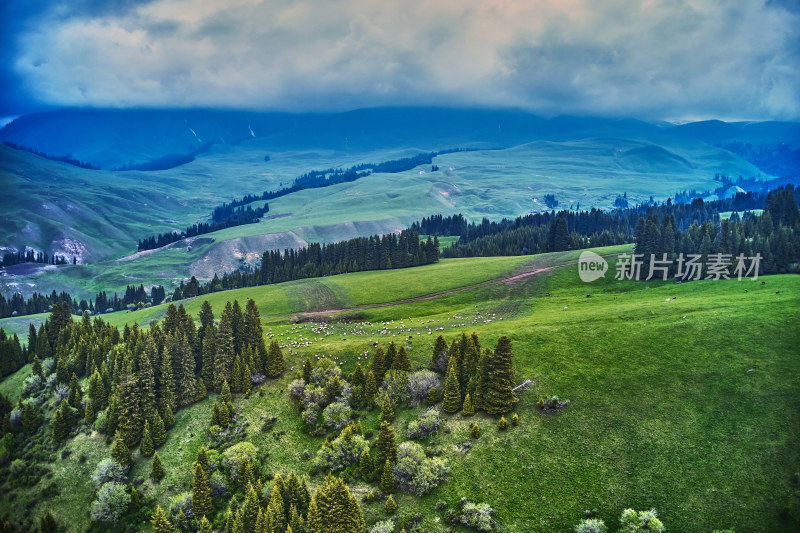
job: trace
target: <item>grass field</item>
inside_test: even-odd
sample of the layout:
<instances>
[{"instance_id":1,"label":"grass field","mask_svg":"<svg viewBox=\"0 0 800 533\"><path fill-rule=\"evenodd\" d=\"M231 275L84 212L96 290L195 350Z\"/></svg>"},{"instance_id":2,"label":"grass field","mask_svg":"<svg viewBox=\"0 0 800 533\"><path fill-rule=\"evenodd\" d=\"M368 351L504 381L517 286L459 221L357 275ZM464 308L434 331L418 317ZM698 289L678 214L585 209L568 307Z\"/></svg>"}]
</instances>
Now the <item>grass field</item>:
<instances>
[{"instance_id":1,"label":"grass field","mask_svg":"<svg viewBox=\"0 0 800 533\"><path fill-rule=\"evenodd\" d=\"M715 528L735 528L737 533L796 531L800 525L800 490L795 477L800 468L800 392L798 388L800 337L800 276L779 275L753 280L704 281L677 285L670 282L623 282L605 278L590 284L581 283L575 266L556 269L509 284L500 284L420 302L341 313L321 334L311 330L319 324L289 322L300 312L323 306L346 307L397 300L474 284L537 266L572 262L576 252L533 257L449 260L431 266L387 272L360 273L214 294L209 298L218 315L226 299L254 297L270 333L289 347L285 352L287 367L296 369L306 356L329 355L341 358L346 372L374 342L405 341L415 368L426 366L435 336L441 332L450 341L462 332L478 332L484 346L493 346L499 335L508 334L513 340L517 381L532 379L535 387L519 395L520 426L500 433L493 418L476 416L483 433L466 455L456 445L468 440L469 418L446 417L451 432L432 437L452 467L448 481L426 497L397 496L399 511L423 511L427 531L445 531L444 514L433 507L441 499L453 506L461 496L493 505L502 532L569 531L593 507L614 532L622 508L656 508L669 531L711 532ZM247 438L268 454L270 471L309 470L303 452L315 453L323 439L308 437L284 390L295 372L289 370L283 378L265 383L265 397L237 398L235 402L250 424ZM84 531L93 488L85 471L109 452L103 440L81 435L68 444L74 454L54 467L54 480L66 494L49 501L47 506L70 523L70 531ZM160 451L168 476L158 487L145 480L142 489L166 506L168 497L188 489L190 475L186 465L204 439L212 402L210 398L177 413L177 425ZM115 324L148 321L163 314L163 307L103 316ZM571 405L557 414L543 413L535 405L539 396L570 398ZM394 424L398 437L418 410L400 409ZM280 419L271 434L258 431L261 414L274 414ZM384 518L381 504L363 504L369 522ZM4 392L22 381L24 371L0 384ZM133 476L147 477L150 462L138 461ZM18 516L26 510L2 503L2 512ZM374 429L377 411L364 420L365 429ZM187 302L188 311L196 316L201 301ZM368 487L354 482L351 488L362 495ZM82 453L89 458L83 467L76 462Z\"/></svg>"}]
</instances>

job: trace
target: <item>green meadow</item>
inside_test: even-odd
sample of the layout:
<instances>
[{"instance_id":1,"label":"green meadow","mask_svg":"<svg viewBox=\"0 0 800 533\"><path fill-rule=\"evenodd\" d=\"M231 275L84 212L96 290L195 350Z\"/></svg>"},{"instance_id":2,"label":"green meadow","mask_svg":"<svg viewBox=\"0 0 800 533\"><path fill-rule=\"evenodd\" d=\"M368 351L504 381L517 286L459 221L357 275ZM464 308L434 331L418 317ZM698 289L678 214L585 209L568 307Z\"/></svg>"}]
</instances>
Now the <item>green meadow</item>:
<instances>
[{"instance_id":1,"label":"green meadow","mask_svg":"<svg viewBox=\"0 0 800 533\"><path fill-rule=\"evenodd\" d=\"M522 272L575 262L577 251L538 256L444 260L434 265L403 270L349 274L218 293L207 296L218 317L226 300L254 298L259 308L267 336L285 343L286 375L263 384L265 395L237 396L234 403L248 422L247 438L260 449L271 472L307 472L324 439L309 437L285 390L305 357L336 356L347 373L375 343L405 342L416 370L427 367L436 335L443 334L448 342L462 333L477 332L484 347L493 347L500 334L512 338L517 382L532 380L532 387L517 394L520 425L501 432L492 416L443 416L447 428L429 439L451 466L447 481L423 498L397 493L398 513L422 512L426 531L446 532L449 526L436 504L442 500L452 509L461 497L492 505L501 532L569 532L590 508L615 532L623 508L655 509L669 530L706 532L733 527L737 533L796 531L800 525L800 447L800 393L796 376L800 375L800 277L789 275L688 283L615 281L613 260L607 277L589 284L579 281L576 265L556 268L510 283L482 284ZM95 493L90 477L94 465L110 452L103 438L82 433L64 446L73 452L53 465L52 476L41 483L54 484L58 495L38 502L36 514L50 509L76 532L89 527L88 509ZM176 425L159 451L168 476L156 486L148 478L150 462L137 458L132 477L144 479L139 489L166 508L170 497L189 489L191 474L187 466L205 441L213 397L176 412ZM164 315L164 305L139 311L103 315L114 325L145 324ZM0 504L0 513L20 517L28 511L13 504L31 496L39 487L17 490ZM406 426L423 408L398 408L394 428L400 442ZM559 412L543 412L536 400L554 395L572 402ZM382 503L362 503L368 524L385 519ZM3 394L20 386L29 366L0 383ZM23 319L5 319L0 325L9 331L28 332ZM272 431L259 431L262 414L279 417ZM361 420L365 430L377 430L377 409ZM184 301L188 311L196 317L203 299ZM468 290L420 301L400 301L472 287ZM350 488L361 497L373 488L356 481ZM479 439L468 436L473 420L483 429ZM303 315L310 312L345 308L349 310L326 315ZM596 250L611 257L627 247ZM362 306L392 302L398 305L368 308Z\"/></svg>"}]
</instances>

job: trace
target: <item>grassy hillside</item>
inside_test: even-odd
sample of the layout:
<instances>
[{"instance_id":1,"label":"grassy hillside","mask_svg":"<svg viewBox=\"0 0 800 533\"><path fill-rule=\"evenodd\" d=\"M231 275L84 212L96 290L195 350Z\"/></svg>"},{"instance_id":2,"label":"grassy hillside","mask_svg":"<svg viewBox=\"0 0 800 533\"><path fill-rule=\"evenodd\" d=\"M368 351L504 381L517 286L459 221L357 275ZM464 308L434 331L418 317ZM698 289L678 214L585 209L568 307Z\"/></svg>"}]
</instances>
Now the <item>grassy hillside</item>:
<instances>
[{"instance_id":1,"label":"grassy hillside","mask_svg":"<svg viewBox=\"0 0 800 533\"><path fill-rule=\"evenodd\" d=\"M520 280L388 307L360 309L317 318L317 323L290 324L299 312L395 301L479 283L487 279L574 261L576 252L533 257L454 260L408 270L354 274L213 294L210 299L217 314L226 299L253 297L258 303L268 334L284 343L287 367L296 369L304 357L325 354L340 358L347 372L375 342L406 342L415 369L426 366L437 333L450 339L475 330L488 347L503 333L513 338L517 381L533 379L534 389L519 394L520 426L500 433L492 417L445 417L450 434L440 433L432 439L452 466L448 481L424 498L396 494L399 512L422 511L428 531L445 531L444 514L433 507L441 499L453 507L462 496L494 506L501 531L570 531L586 509L596 508L613 533L623 507L655 508L670 531L703 531L734 526L737 532L794 531L800 526L800 489L797 485L800 400L796 380L800 367L796 354L800 348L800 277L787 275L769 276L758 280L681 283L600 281L582 284L574 266L550 270ZM284 391L294 372L290 371L283 378L265 383L266 397L236 398L235 403L252 424L247 439L269 454L269 468L276 472L310 468L303 451L316 452L323 439L309 437ZM81 435L66 445L74 452L55 466L52 480L60 495L36 507L37 513L49 507L76 532L85 529L93 490L89 475L95 463L109 453L104 441L93 435ZM177 413L177 425L160 451L168 476L158 487L145 480L141 490L168 506L168 497L187 489L191 474L186 466L205 439L212 398ZM159 317L163 307L134 312L105 316L118 325ZM554 394L573 402L555 415L538 410L536 399ZM398 437L420 409L400 409L394 425ZM468 453L461 451L473 419L484 431ZM256 431L262 413L279 416L272 433ZM363 505L369 522L384 518L381 503ZM0 512L19 516L24 510L5 499ZM138 459L133 475L146 477L150 463ZM361 423L374 430L377 411ZM368 488L357 481L350 486L362 496ZM196 316L200 301L190 301L186 307Z\"/></svg>"}]
</instances>

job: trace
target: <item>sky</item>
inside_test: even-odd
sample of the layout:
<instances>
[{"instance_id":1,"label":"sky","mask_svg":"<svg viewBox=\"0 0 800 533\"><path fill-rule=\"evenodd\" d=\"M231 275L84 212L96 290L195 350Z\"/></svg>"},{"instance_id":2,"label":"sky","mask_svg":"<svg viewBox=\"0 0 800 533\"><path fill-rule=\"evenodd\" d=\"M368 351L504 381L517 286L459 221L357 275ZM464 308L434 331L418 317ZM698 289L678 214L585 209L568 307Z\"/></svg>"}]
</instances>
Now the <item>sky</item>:
<instances>
[{"instance_id":1,"label":"sky","mask_svg":"<svg viewBox=\"0 0 800 533\"><path fill-rule=\"evenodd\" d=\"M200 0L2 0L0 10L0 117L62 107L130 108L180 108L189 107L308 111L337 111L376 106L429 105L462 107L519 108L549 116L562 114L616 116L679 121L715 118L726 120L800 120L800 0Z\"/></svg>"}]
</instances>

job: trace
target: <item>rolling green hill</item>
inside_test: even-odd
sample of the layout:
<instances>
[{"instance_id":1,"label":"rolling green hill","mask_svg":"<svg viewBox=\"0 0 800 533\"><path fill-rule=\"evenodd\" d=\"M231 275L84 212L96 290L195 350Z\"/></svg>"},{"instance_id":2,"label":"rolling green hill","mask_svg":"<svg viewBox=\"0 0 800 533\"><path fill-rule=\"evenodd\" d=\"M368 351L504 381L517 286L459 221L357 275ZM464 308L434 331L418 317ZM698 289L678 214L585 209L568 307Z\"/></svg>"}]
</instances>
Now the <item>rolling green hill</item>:
<instances>
[{"instance_id":1,"label":"rolling green hill","mask_svg":"<svg viewBox=\"0 0 800 533\"><path fill-rule=\"evenodd\" d=\"M800 400L797 389L800 305L800 278L786 274L759 279L684 283L624 282L606 278L587 285L579 281L576 266L556 268L512 282L480 287L431 299L369 309L362 306L445 292L518 273L572 263L576 251L528 257L454 260L416 269L352 274L214 294L209 297L217 316L225 300L255 298L269 335L284 343L287 368L297 369L305 356L328 355L340 358L347 372L374 343L405 342L415 369L428 363L434 338L440 333L449 341L463 332L477 332L484 344L492 346L499 335L508 334L513 342L517 381L533 379L534 387L519 394L520 425L500 433L495 419L480 414L471 420L458 415L444 417L449 433L438 433L431 442L452 466L446 482L424 498L395 494L400 512L422 512L427 531L445 531L444 511L434 509L439 500L453 507L462 496L494 506L500 531L568 531L593 507L614 532L622 508L656 509L670 531L694 531L734 527L737 532L794 531L800 524L800 492L794 479L800 465L798 448ZM308 472L304 449L314 454L324 439L309 437L284 391L294 372L266 384L266 397L236 398L234 403L251 425L247 438L266 453L271 470ZM97 435L86 432L66 444L73 453L52 466L57 495L36 506L37 514L48 508L75 532L88 525L87 509L94 495L90 474L96 463L108 455L108 445ZM160 452L168 477L157 486L148 479L149 461L138 458L132 476L145 478L140 491L167 507L169 497L187 489L191 476L187 465L207 438L206 428L213 397L178 412L177 423ZM115 324L145 323L162 315L164 306L131 313L117 313L103 316ZM545 413L536 407L537 398L554 394L572 401L561 413ZM385 517L381 503L362 503L369 524ZM396 434L422 409L397 409ZM304 312L344 308L352 310L328 315L307 315L312 322L291 323ZM257 431L261 415L278 416L273 432ZM20 518L25 509L4 499L0 511ZM470 422L477 421L484 433L475 441L468 436ZM29 498L37 488L14 491L15 502ZM362 421L366 429L375 429L375 410ZM354 480L350 487L361 497L369 488ZM186 308L196 317L201 301L189 300ZM20 328L19 321L3 320L0 325ZM597 251L616 255L623 247ZM463 452L464 441L473 441L470 451Z\"/></svg>"}]
</instances>

